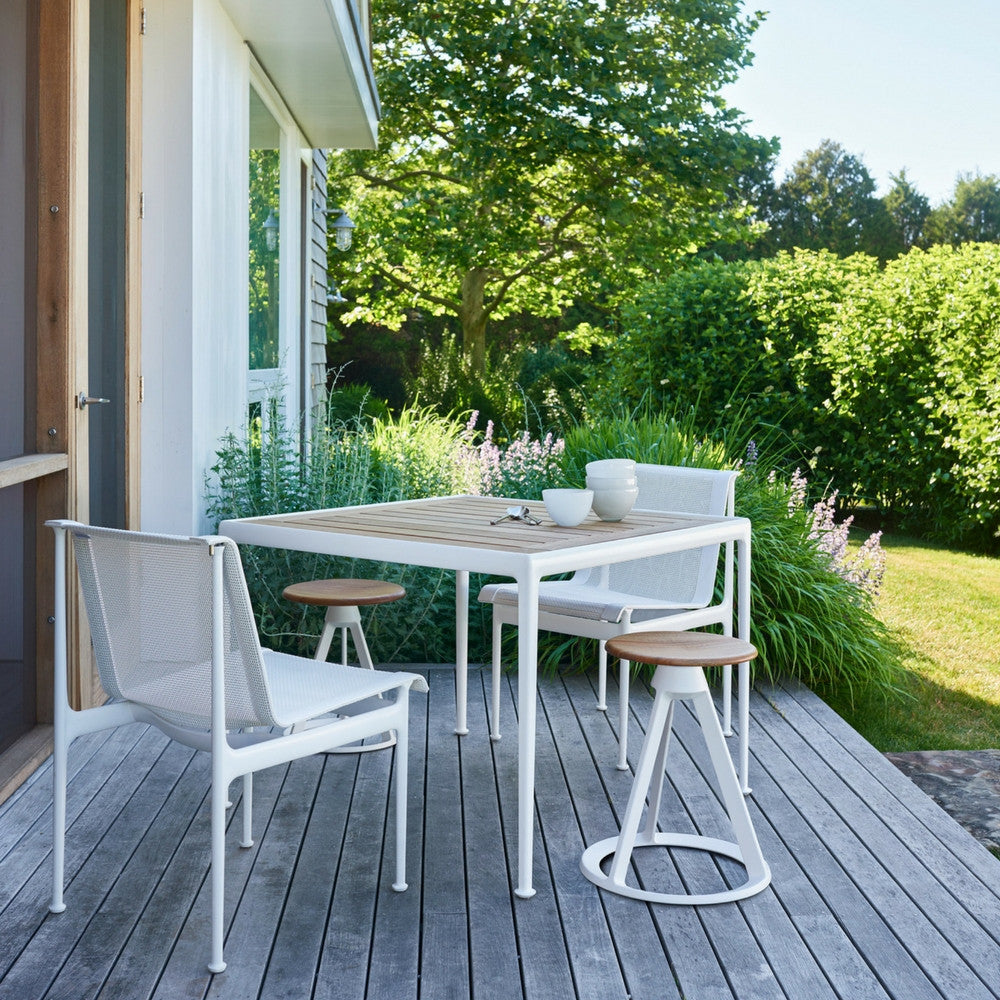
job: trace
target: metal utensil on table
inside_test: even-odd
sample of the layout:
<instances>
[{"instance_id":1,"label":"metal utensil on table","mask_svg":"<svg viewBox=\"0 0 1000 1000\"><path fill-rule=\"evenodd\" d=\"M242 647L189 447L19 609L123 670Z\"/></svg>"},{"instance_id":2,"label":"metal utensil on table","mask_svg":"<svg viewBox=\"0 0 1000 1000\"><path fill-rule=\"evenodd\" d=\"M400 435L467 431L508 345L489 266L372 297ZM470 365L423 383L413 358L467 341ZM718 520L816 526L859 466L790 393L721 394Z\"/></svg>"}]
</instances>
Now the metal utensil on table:
<instances>
[{"instance_id":1,"label":"metal utensil on table","mask_svg":"<svg viewBox=\"0 0 1000 1000\"><path fill-rule=\"evenodd\" d=\"M531 515L529 508L525 505L507 506L505 514L498 518L490 521L490 525L496 525L507 520L521 521L530 525L537 525L541 523L539 519Z\"/></svg>"}]
</instances>

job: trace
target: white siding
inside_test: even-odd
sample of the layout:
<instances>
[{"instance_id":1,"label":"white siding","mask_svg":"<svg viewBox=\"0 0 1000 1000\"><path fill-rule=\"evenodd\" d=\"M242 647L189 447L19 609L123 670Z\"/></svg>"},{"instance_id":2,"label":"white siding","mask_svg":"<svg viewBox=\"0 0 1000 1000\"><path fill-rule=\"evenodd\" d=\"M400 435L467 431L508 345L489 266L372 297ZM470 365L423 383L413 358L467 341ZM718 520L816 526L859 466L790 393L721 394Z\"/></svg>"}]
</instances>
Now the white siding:
<instances>
[{"instance_id":1,"label":"white siding","mask_svg":"<svg viewBox=\"0 0 1000 1000\"><path fill-rule=\"evenodd\" d=\"M142 410L141 520L145 530L186 533L212 530L204 514L204 480L223 434L240 431L246 423L248 343L247 268L249 51L217 0L149 0L143 59L143 181L146 209L143 225L142 352L145 398ZM288 370L289 410L297 414L299 346L300 267L282 267L283 361ZM282 246L301 246L298 212L282 211ZM283 175L283 203L298 206L298 166ZM294 130L285 139L291 153L304 141Z\"/></svg>"}]
</instances>

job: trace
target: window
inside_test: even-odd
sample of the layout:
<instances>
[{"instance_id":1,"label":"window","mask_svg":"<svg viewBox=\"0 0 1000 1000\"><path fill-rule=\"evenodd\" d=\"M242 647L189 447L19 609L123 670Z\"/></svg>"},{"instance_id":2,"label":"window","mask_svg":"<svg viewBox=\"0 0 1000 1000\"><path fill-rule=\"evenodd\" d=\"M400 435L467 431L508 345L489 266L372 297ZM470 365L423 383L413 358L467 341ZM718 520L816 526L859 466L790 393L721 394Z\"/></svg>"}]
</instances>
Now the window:
<instances>
[{"instance_id":1,"label":"window","mask_svg":"<svg viewBox=\"0 0 1000 1000\"><path fill-rule=\"evenodd\" d=\"M251 424L279 419L295 422L301 406L300 391L302 292L301 236L302 230L301 187L302 138L274 88L256 62L252 60L248 110L248 418Z\"/></svg>"}]
</instances>

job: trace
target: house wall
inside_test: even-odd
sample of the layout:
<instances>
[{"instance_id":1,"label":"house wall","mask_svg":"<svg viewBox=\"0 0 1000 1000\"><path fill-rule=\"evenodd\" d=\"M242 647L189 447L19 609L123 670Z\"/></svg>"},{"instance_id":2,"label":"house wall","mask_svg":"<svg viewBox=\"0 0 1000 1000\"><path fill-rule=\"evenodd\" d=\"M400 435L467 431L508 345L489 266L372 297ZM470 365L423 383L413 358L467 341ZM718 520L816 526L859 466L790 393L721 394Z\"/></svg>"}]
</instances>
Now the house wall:
<instances>
[{"instance_id":1,"label":"house wall","mask_svg":"<svg viewBox=\"0 0 1000 1000\"><path fill-rule=\"evenodd\" d=\"M327 264L327 237L326 216L316 209L326 207L327 169L326 150L312 150L311 170L313 187L308 215L306 256L307 268L311 278L306 290L307 309L306 316L307 383L306 400L310 420L323 419L321 409L326 399L326 384L327 298L329 283Z\"/></svg>"},{"instance_id":2,"label":"house wall","mask_svg":"<svg viewBox=\"0 0 1000 1000\"><path fill-rule=\"evenodd\" d=\"M142 372L143 376L141 522L145 530L185 533L213 530L204 514L204 481L223 435L245 427L247 411L248 324L248 111L251 56L235 28L216 0L152 0L147 6L147 31L143 55L143 183L145 198L142 245ZM281 301L293 308L282 320L282 359L291 374L297 370L299 356L299 267L281 269ZM296 211L282 212L282 246L299 246L301 235ZM281 179L291 205L298 206L299 170L294 161ZM286 379L289 411L299 412L297 378ZM292 162L303 140L294 129L285 139Z\"/></svg>"},{"instance_id":3,"label":"house wall","mask_svg":"<svg viewBox=\"0 0 1000 1000\"><path fill-rule=\"evenodd\" d=\"M193 322L194 171L193 162L194 44L195 0L148 0L147 31L143 46L142 112L144 213L142 236L141 370L144 390L141 411L141 526L147 530L190 532L194 527L197 494L192 483L194 404L194 344L190 333Z\"/></svg>"}]
</instances>

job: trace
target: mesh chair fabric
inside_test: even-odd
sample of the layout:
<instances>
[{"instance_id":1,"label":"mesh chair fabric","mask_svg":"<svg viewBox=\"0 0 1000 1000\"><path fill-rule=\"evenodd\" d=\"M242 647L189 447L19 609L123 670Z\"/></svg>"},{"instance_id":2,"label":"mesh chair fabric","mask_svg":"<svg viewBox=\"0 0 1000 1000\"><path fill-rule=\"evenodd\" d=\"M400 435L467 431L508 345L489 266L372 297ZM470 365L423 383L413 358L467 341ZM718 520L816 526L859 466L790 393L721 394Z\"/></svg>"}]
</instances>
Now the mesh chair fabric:
<instances>
[{"instance_id":1,"label":"mesh chair fabric","mask_svg":"<svg viewBox=\"0 0 1000 1000\"><path fill-rule=\"evenodd\" d=\"M167 721L187 728L210 729L211 722L212 579L210 547L205 539L164 536L89 527L73 529L73 540L102 686L114 697L143 704ZM224 609L226 724L230 729L278 725L269 697L261 650L236 544L226 540L224 559Z\"/></svg>"},{"instance_id":2,"label":"mesh chair fabric","mask_svg":"<svg viewBox=\"0 0 1000 1000\"><path fill-rule=\"evenodd\" d=\"M634 594L565 581L539 584L538 611L566 615L595 621L620 622L626 609L660 611L669 609L679 611L692 609L698 605L673 605L658 597L643 599ZM480 601L514 607L518 604L517 588L516 584L495 584L484 587L479 596Z\"/></svg>"},{"instance_id":3,"label":"mesh chair fabric","mask_svg":"<svg viewBox=\"0 0 1000 1000\"><path fill-rule=\"evenodd\" d=\"M403 678L412 678L414 690L428 691L426 681L418 675L376 670L317 661L265 649L263 654L275 715L280 726L287 727L399 688Z\"/></svg>"},{"instance_id":4,"label":"mesh chair fabric","mask_svg":"<svg viewBox=\"0 0 1000 1000\"><path fill-rule=\"evenodd\" d=\"M663 601L665 606L702 607L712 602L720 550L718 545L660 556L650 557L610 565L606 585L611 591ZM730 484L736 476L735 472L641 464L637 464L636 471L638 494L635 507L640 509L710 515L725 515Z\"/></svg>"},{"instance_id":5,"label":"mesh chair fabric","mask_svg":"<svg viewBox=\"0 0 1000 1000\"><path fill-rule=\"evenodd\" d=\"M716 545L659 556L647 557L580 572L568 581L543 582L539 588L539 610L597 621L620 622L627 608L633 611L677 611L707 607L712 602L718 568L720 546ZM636 509L715 515L732 513L730 502L731 488L737 472L644 464L636 464L637 491ZM480 590L480 602L517 606L517 586L513 584L491 584ZM651 616L639 614L634 620Z\"/></svg>"}]
</instances>

